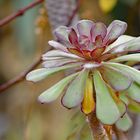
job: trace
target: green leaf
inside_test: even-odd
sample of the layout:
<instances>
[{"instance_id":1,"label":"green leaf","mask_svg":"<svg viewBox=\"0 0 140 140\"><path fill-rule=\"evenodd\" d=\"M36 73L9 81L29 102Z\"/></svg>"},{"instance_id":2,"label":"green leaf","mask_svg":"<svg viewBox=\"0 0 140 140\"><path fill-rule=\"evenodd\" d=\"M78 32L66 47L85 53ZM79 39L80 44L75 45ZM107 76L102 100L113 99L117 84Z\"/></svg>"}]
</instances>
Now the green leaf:
<instances>
[{"instance_id":1,"label":"green leaf","mask_svg":"<svg viewBox=\"0 0 140 140\"><path fill-rule=\"evenodd\" d=\"M85 85L88 74L89 71L85 70L84 70L82 71L81 71L79 75L72 81L67 90L65 95L63 96L62 103L65 107L70 108L75 107L80 104L83 99Z\"/></svg>"},{"instance_id":2,"label":"green leaf","mask_svg":"<svg viewBox=\"0 0 140 140\"><path fill-rule=\"evenodd\" d=\"M53 101L57 99L58 98L65 88L69 83L69 81L70 83L72 79L73 81L73 79L77 74L78 76L78 73L74 73L76 74L73 74L65 78L57 83L53 86L42 93L38 98L38 100L42 103L48 103Z\"/></svg>"},{"instance_id":3,"label":"green leaf","mask_svg":"<svg viewBox=\"0 0 140 140\"><path fill-rule=\"evenodd\" d=\"M35 82L42 80L51 75L57 72L61 71L71 68L78 66L77 67L80 65L76 64L70 64L68 65L56 68L49 68L51 69L43 68L35 70L32 71L27 74L26 79L26 80L30 81Z\"/></svg>"},{"instance_id":4,"label":"green leaf","mask_svg":"<svg viewBox=\"0 0 140 140\"><path fill-rule=\"evenodd\" d=\"M94 74L94 82L96 94L96 111L97 117L102 123L106 124L110 124L110 125L115 123L121 115L117 106L115 102L109 92L109 90L102 78L100 73L98 72L100 71L95 71Z\"/></svg>"},{"instance_id":5,"label":"green leaf","mask_svg":"<svg viewBox=\"0 0 140 140\"><path fill-rule=\"evenodd\" d=\"M129 101L127 97L125 92L121 92L120 94L119 92L119 97L127 106L129 103Z\"/></svg>"},{"instance_id":6,"label":"green leaf","mask_svg":"<svg viewBox=\"0 0 140 140\"><path fill-rule=\"evenodd\" d=\"M114 59L109 60L112 62L117 62L130 61L134 61L139 62L140 60L140 54L128 54L130 55L126 55L118 57Z\"/></svg>"},{"instance_id":7,"label":"green leaf","mask_svg":"<svg viewBox=\"0 0 140 140\"><path fill-rule=\"evenodd\" d=\"M112 68L112 67L118 70L118 71L122 71L121 72L126 74L127 75L139 84L140 84L140 71L136 70L136 69L126 65L117 63L109 62L104 62L103 64L104 66Z\"/></svg>"},{"instance_id":8,"label":"green leaf","mask_svg":"<svg viewBox=\"0 0 140 140\"><path fill-rule=\"evenodd\" d=\"M102 72L102 75L105 80L114 90L119 91L124 90L130 87L130 86L132 82L132 80L127 76L123 73L113 68L110 68L104 67L101 72Z\"/></svg>"},{"instance_id":9,"label":"green leaf","mask_svg":"<svg viewBox=\"0 0 140 140\"><path fill-rule=\"evenodd\" d=\"M128 106L129 110L135 113L140 113L140 104L130 99L129 100L129 105Z\"/></svg>"},{"instance_id":10,"label":"green leaf","mask_svg":"<svg viewBox=\"0 0 140 140\"><path fill-rule=\"evenodd\" d=\"M140 102L140 87L137 83L133 83L130 87L130 88L126 90L128 91L126 91L128 96L132 99L138 102Z\"/></svg>"},{"instance_id":11,"label":"green leaf","mask_svg":"<svg viewBox=\"0 0 140 140\"><path fill-rule=\"evenodd\" d=\"M122 118L119 119L116 123L117 128L123 131L126 131L131 128L132 124L132 121L128 115L129 114L125 114Z\"/></svg>"}]
</instances>

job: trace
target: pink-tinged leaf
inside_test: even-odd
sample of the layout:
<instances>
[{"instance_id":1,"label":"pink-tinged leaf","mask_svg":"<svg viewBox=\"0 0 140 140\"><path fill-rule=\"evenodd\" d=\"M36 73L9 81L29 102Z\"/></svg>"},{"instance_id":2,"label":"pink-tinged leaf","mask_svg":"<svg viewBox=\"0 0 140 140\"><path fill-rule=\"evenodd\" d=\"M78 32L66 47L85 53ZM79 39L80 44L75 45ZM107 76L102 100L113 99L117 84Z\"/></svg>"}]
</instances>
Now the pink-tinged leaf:
<instances>
[{"instance_id":1,"label":"pink-tinged leaf","mask_svg":"<svg viewBox=\"0 0 140 140\"><path fill-rule=\"evenodd\" d=\"M102 75L104 79L113 89L117 91L121 91L129 88L130 87L133 80L130 78L124 73L122 72L124 71L119 71L116 69L112 67L112 68L103 67L101 71Z\"/></svg>"},{"instance_id":2,"label":"pink-tinged leaf","mask_svg":"<svg viewBox=\"0 0 140 140\"><path fill-rule=\"evenodd\" d=\"M94 45L96 46L94 47L102 47L103 39L101 35L97 35L99 36L96 36Z\"/></svg>"},{"instance_id":3,"label":"pink-tinged leaf","mask_svg":"<svg viewBox=\"0 0 140 140\"><path fill-rule=\"evenodd\" d=\"M79 31L80 36L84 36L82 35L89 37L90 37L90 33L92 26L94 26L95 23L89 20L80 20L77 25L78 33Z\"/></svg>"},{"instance_id":4,"label":"pink-tinged leaf","mask_svg":"<svg viewBox=\"0 0 140 140\"><path fill-rule=\"evenodd\" d=\"M82 58L84 56L81 50L80 50L76 48L68 48L68 51L73 54L77 56L78 58L78 56Z\"/></svg>"},{"instance_id":5,"label":"pink-tinged leaf","mask_svg":"<svg viewBox=\"0 0 140 140\"><path fill-rule=\"evenodd\" d=\"M58 42L53 40L49 41L48 40L48 44L54 48L60 50L65 51L63 52L68 52L66 46L65 46Z\"/></svg>"},{"instance_id":6,"label":"pink-tinged leaf","mask_svg":"<svg viewBox=\"0 0 140 140\"><path fill-rule=\"evenodd\" d=\"M127 92L127 94L129 97L137 102L140 102L140 85L138 85L138 84L134 82L126 92Z\"/></svg>"},{"instance_id":7,"label":"pink-tinged leaf","mask_svg":"<svg viewBox=\"0 0 140 140\"><path fill-rule=\"evenodd\" d=\"M68 37L70 42L71 43L73 47L79 48L80 47L78 41L78 37L74 29L72 28L70 32Z\"/></svg>"},{"instance_id":8,"label":"pink-tinged leaf","mask_svg":"<svg viewBox=\"0 0 140 140\"><path fill-rule=\"evenodd\" d=\"M104 53L110 52L108 51L115 47L120 45L121 44L125 43L135 38L135 37L130 36L126 35L121 35L117 40L108 46L107 45L106 49Z\"/></svg>"},{"instance_id":9,"label":"pink-tinged leaf","mask_svg":"<svg viewBox=\"0 0 140 140\"><path fill-rule=\"evenodd\" d=\"M53 57L60 57L63 58L61 57L65 58L69 58L78 59L82 59L82 58L76 55L69 53L58 50L52 50L50 51L49 51L42 55L42 59L44 60L48 60L48 58L52 58L53 60Z\"/></svg>"},{"instance_id":10,"label":"pink-tinged leaf","mask_svg":"<svg viewBox=\"0 0 140 140\"><path fill-rule=\"evenodd\" d=\"M100 35L102 38L102 39L106 36L107 30L106 25L100 22L96 23L95 24L92 28L91 31L91 37L93 42L95 42L96 37Z\"/></svg>"},{"instance_id":11,"label":"pink-tinged leaf","mask_svg":"<svg viewBox=\"0 0 140 140\"><path fill-rule=\"evenodd\" d=\"M69 38L68 37L71 30L67 27L63 26L61 26L57 28L54 30L54 35L55 35L57 40L65 46L68 47L72 46L71 45L69 41Z\"/></svg>"},{"instance_id":12,"label":"pink-tinged leaf","mask_svg":"<svg viewBox=\"0 0 140 140\"><path fill-rule=\"evenodd\" d=\"M83 99L84 94L84 90L86 81L89 71L88 70L84 70L82 71L81 71L79 75L72 81L67 90L65 94L62 99L62 103L65 107L70 108L76 107L76 106L80 105Z\"/></svg>"},{"instance_id":13,"label":"pink-tinged leaf","mask_svg":"<svg viewBox=\"0 0 140 140\"><path fill-rule=\"evenodd\" d=\"M105 44L110 44L116 40L117 38L123 34L125 33L123 32L125 32L127 27L127 23L117 20L114 20L109 26L107 29L107 34L105 38L104 39Z\"/></svg>"},{"instance_id":14,"label":"pink-tinged leaf","mask_svg":"<svg viewBox=\"0 0 140 140\"><path fill-rule=\"evenodd\" d=\"M66 59L62 58L61 59L53 60L48 60L44 62L43 63L43 67L47 68L51 68L63 66L69 64L76 63L77 62L78 64L78 60L76 59L64 58Z\"/></svg>"},{"instance_id":15,"label":"pink-tinged leaf","mask_svg":"<svg viewBox=\"0 0 140 140\"><path fill-rule=\"evenodd\" d=\"M129 41L119 45L112 48L109 52L113 54L119 53L123 53L124 51L124 53L133 52L140 52L140 37L136 37L138 38L135 38Z\"/></svg>"},{"instance_id":16,"label":"pink-tinged leaf","mask_svg":"<svg viewBox=\"0 0 140 140\"><path fill-rule=\"evenodd\" d=\"M92 58L95 59L99 58L101 56L105 49L105 47L100 47L102 48L97 48L92 51L91 54Z\"/></svg>"}]
</instances>

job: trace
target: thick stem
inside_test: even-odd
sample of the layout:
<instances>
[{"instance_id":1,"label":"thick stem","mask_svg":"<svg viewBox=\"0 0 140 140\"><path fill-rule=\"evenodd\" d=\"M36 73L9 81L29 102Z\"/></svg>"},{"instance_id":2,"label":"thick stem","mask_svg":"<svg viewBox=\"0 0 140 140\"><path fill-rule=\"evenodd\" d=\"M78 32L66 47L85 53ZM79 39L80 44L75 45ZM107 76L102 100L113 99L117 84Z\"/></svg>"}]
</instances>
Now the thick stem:
<instances>
[{"instance_id":1,"label":"thick stem","mask_svg":"<svg viewBox=\"0 0 140 140\"><path fill-rule=\"evenodd\" d=\"M99 121L97 118L95 113L92 113L88 115L88 121L93 135L93 139L96 140L111 140L110 137L104 127Z\"/></svg>"}]
</instances>

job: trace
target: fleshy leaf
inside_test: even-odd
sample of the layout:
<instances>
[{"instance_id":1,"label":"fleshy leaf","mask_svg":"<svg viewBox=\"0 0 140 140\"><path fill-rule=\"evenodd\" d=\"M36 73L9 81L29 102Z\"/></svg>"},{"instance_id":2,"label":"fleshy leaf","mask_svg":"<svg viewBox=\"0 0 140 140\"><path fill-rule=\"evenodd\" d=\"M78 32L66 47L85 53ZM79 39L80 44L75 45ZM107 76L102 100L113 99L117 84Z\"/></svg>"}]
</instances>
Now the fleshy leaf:
<instances>
[{"instance_id":1,"label":"fleshy leaf","mask_svg":"<svg viewBox=\"0 0 140 140\"><path fill-rule=\"evenodd\" d=\"M108 51L117 46L119 46L119 45L129 41L135 38L135 37L130 36L126 35L121 35L117 40L108 46L107 45L106 49L104 53L108 52Z\"/></svg>"},{"instance_id":2,"label":"fleshy leaf","mask_svg":"<svg viewBox=\"0 0 140 140\"><path fill-rule=\"evenodd\" d=\"M94 23L96 24L92 27L91 32L91 36L94 43L96 37L100 35L101 35L102 39L104 38L107 32L107 29L105 24L98 22L99 23Z\"/></svg>"},{"instance_id":3,"label":"fleshy leaf","mask_svg":"<svg viewBox=\"0 0 140 140\"><path fill-rule=\"evenodd\" d=\"M52 50L50 51L46 52L48 53L43 54L43 55L42 59L45 60L49 59L47 58L50 57L63 57L67 58L65 57L70 58L81 59L83 59L73 54L64 52L60 50Z\"/></svg>"},{"instance_id":4,"label":"fleshy leaf","mask_svg":"<svg viewBox=\"0 0 140 140\"><path fill-rule=\"evenodd\" d=\"M100 73L98 72L100 71L95 71L94 74L94 82L96 94L96 111L97 117L102 123L112 125L110 124L114 124L117 121L120 116L121 115L117 106L115 102L109 92L108 88L102 78Z\"/></svg>"},{"instance_id":5,"label":"fleshy leaf","mask_svg":"<svg viewBox=\"0 0 140 140\"><path fill-rule=\"evenodd\" d=\"M73 74L63 79L50 88L43 92L38 98L38 100L42 103L48 103L53 101L57 99L63 91L67 85L68 85L71 80L73 80L73 79L77 74L78 76L78 73L74 73L76 74Z\"/></svg>"},{"instance_id":6,"label":"fleshy leaf","mask_svg":"<svg viewBox=\"0 0 140 140\"><path fill-rule=\"evenodd\" d=\"M119 97L127 106L129 103L128 97L127 97L125 92L121 92L120 94L119 92Z\"/></svg>"},{"instance_id":7,"label":"fleshy leaf","mask_svg":"<svg viewBox=\"0 0 140 140\"><path fill-rule=\"evenodd\" d=\"M69 47L71 46L69 41L68 36L70 32L70 29L65 26L61 26L59 27L54 30L54 34L59 42L63 44L64 46Z\"/></svg>"},{"instance_id":8,"label":"fleshy leaf","mask_svg":"<svg viewBox=\"0 0 140 140\"><path fill-rule=\"evenodd\" d=\"M93 91L93 83L91 77L88 77L86 82L86 86L84 92L84 97L82 103L82 111L86 114L88 114L92 112L95 108L95 103L93 95L94 94Z\"/></svg>"},{"instance_id":9,"label":"fleshy leaf","mask_svg":"<svg viewBox=\"0 0 140 140\"><path fill-rule=\"evenodd\" d=\"M129 110L135 113L140 113L140 103L138 103L131 99L129 99L129 105L128 106Z\"/></svg>"},{"instance_id":10,"label":"fleshy leaf","mask_svg":"<svg viewBox=\"0 0 140 140\"><path fill-rule=\"evenodd\" d=\"M117 46L116 46L109 51L113 54L117 53L121 53L126 52L124 53L133 52L139 52L140 50L140 37L136 37L138 38L135 38L127 42L121 44Z\"/></svg>"},{"instance_id":11,"label":"fleshy leaf","mask_svg":"<svg viewBox=\"0 0 140 140\"><path fill-rule=\"evenodd\" d=\"M48 40L48 44L56 49L61 50L67 52L67 48L65 46L58 42L53 40L49 41Z\"/></svg>"},{"instance_id":12,"label":"fleshy leaf","mask_svg":"<svg viewBox=\"0 0 140 140\"><path fill-rule=\"evenodd\" d=\"M140 60L140 54L130 54L128 55L124 55L111 60L109 61L114 62L119 62L128 61L132 61L139 62Z\"/></svg>"},{"instance_id":13,"label":"fleshy leaf","mask_svg":"<svg viewBox=\"0 0 140 140\"><path fill-rule=\"evenodd\" d=\"M67 64L71 64L74 63L79 61L76 59L72 59L68 58L64 59L65 58L61 59L63 58L59 59L53 60L44 61L43 63L43 66L46 68L52 68L66 65Z\"/></svg>"},{"instance_id":14,"label":"fleshy leaf","mask_svg":"<svg viewBox=\"0 0 140 140\"><path fill-rule=\"evenodd\" d=\"M129 88L130 84L131 86L132 81L133 80L128 77L128 76L121 72L113 68L110 68L104 67L101 72L105 81L115 90L118 91L124 90L128 88Z\"/></svg>"},{"instance_id":15,"label":"fleshy leaf","mask_svg":"<svg viewBox=\"0 0 140 140\"><path fill-rule=\"evenodd\" d=\"M68 65L56 68L49 68L51 69L43 68L35 70L32 71L27 74L26 79L29 81L36 82L42 80L51 75L57 72L65 70L70 68L77 67L79 66L76 64L70 64Z\"/></svg>"},{"instance_id":16,"label":"fleshy leaf","mask_svg":"<svg viewBox=\"0 0 140 140\"><path fill-rule=\"evenodd\" d=\"M74 47L79 47L78 38L78 37L75 30L72 28L70 32L68 37L70 42L73 46Z\"/></svg>"},{"instance_id":17,"label":"fleshy leaf","mask_svg":"<svg viewBox=\"0 0 140 140\"><path fill-rule=\"evenodd\" d=\"M140 71L136 70L136 69L126 65L117 63L109 62L104 62L103 64L104 66L112 68L112 67L118 70L119 71L120 71L126 74L127 75L139 84L140 84Z\"/></svg>"},{"instance_id":18,"label":"fleshy leaf","mask_svg":"<svg viewBox=\"0 0 140 140\"><path fill-rule=\"evenodd\" d=\"M130 88L126 90L128 91L126 91L128 96L132 99L138 102L140 102L140 85L136 84L138 83L133 83L130 87Z\"/></svg>"},{"instance_id":19,"label":"fleshy leaf","mask_svg":"<svg viewBox=\"0 0 140 140\"><path fill-rule=\"evenodd\" d=\"M86 70L82 70L84 71L81 71L79 75L72 81L67 90L65 94L62 99L62 103L65 107L70 108L76 107L78 105L82 102L84 94L85 83L88 75L88 71Z\"/></svg>"},{"instance_id":20,"label":"fleshy leaf","mask_svg":"<svg viewBox=\"0 0 140 140\"><path fill-rule=\"evenodd\" d=\"M123 131L127 131L131 128L132 124L132 121L128 115L129 114L125 114L122 118L119 119L116 123L117 128Z\"/></svg>"},{"instance_id":21,"label":"fleshy leaf","mask_svg":"<svg viewBox=\"0 0 140 140\"><path fill-rule=\"evenodd\" d=\"M127 23L123 22L124 21L115 20L108 26L107 30L107 34L104 40L107 44L109 44L113 42L114 41L125 32L127 27Z\"/></svg>"},{"instance_id":22,"label":"fleshy leaf","mask_svg":"<svg viewBox=\"0 0 140 140\"><path fill-rule=\"evenodd\" d=\"M118 108L120 113L120 117L122 117L126 112L126 105L119 97L120 93L119 92L115 92L113 89L109 88L108 88L112 97L114 100Z\"/></svg>"},{"instance_id":23,"label":"fleshy leaf","mask_svg":"<svg viewBox=\"0 0 140 140\"><path fill-rule=\"evenodd\" d=\"M77 28L80 35L81 37L83 35L88 37L89 35L90 37L90 33L92 26L94 26L95 23L89 20L80 20L77 25Z\"/></svg>"}]
</instances>

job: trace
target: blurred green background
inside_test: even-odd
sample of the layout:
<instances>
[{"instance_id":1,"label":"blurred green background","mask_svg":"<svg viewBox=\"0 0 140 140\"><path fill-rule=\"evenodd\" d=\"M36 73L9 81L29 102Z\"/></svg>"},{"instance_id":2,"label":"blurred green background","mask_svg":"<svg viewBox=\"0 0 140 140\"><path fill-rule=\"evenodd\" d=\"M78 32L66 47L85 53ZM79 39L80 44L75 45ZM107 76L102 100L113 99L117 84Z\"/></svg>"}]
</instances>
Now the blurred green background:
<instances>
[{"instance_id":1,"label":"blurred green background","mask_svg":"<svg viewBox=\"0 0 140 140\"><path fill-rule=\"evenodd\" d=\"M43 105L38 102L37 98L40 93L55 83L64 76L64 72L50 77L45 80L35 84L25 81L22 82L8 89L1 94L0 95L0 140L76 140L76 138L82 140L79 136L73 137L74 133L80 131L85 122L84 119L86 118L80 116L72 117L77 111L77 109L73 110L68 110L61 106L60 99L52 103ZM48 18L48 12L49 8L45 9L47 4L45 1L44 4L36 6L36 7L26 12L25 15L0 28L0 84L5 82L14 77L24 70L34 62L36 61L39 56L49 48L47 41L53 38L52 32L53 28L51 27L52 22L57 22L52 19ZM140 0L81 0L80 7L78 15L80 19L90 19L96 21L102 21L108 25L111 21L115 19L119 19L127 22L128 24L127 34L135 36L140 36ZM25 6L34 1L32 0L0 0L0 19ZM52 0L54 8L58 4L59 0ZM132 130L130 132L130 138L136 135ZM90 138L83 136L84 140L90 140ZM58 11L61 9L57 9Z\"/></svg>"}]
</instances>

